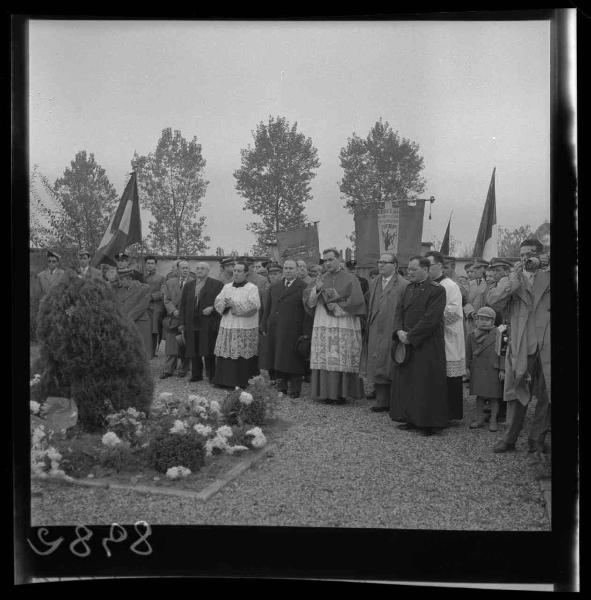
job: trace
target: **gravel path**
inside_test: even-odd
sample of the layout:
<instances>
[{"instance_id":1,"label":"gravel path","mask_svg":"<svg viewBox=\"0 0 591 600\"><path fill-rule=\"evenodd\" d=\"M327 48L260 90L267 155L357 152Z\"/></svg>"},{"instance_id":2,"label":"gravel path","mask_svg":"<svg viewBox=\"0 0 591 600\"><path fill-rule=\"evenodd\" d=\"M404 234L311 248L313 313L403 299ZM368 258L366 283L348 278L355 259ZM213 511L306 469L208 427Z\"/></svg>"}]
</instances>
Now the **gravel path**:
<instances>
[{"instance_id":1,"label":"gravel path","mask_svg":"<svg viewBox=\"0 0 591 600\"><path fill-rule=\"evenodd\" d=\"M228 485L205 504L179 498L141 495L136 492L76 487L58 482L32 482L32 524L39 525L130 523L143 519L152 524L203 524L478 530L515 530L548 531L550 527L526 450L526 434L522 433L516 453L493 454L492 447L502 434L468 429L465 421L429 438L397 429L386 413L373 413L368 409L373 403L364 399L340 407L315 403L306 396L297 400L284 398L277 415L293 424L277 441L278 449ZM220 395L220 391L204 383L192 383L175 377L164 380L156 379L156 394L165 391ZM158 375L162 358L153 361L153 372ZM464 404L466 413L474 408L471 401Z\"/></svg>"}]
</instances>

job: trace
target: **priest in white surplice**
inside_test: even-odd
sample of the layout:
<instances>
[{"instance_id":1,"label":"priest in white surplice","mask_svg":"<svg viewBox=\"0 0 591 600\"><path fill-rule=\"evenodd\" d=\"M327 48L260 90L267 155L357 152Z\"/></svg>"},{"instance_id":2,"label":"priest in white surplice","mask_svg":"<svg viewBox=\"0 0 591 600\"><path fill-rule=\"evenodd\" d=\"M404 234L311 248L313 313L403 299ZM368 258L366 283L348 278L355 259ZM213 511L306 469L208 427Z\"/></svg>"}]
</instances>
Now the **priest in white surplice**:
<instances>
[{"instance_id":1,"label":"priest in white surplice","mask_svg":"<svg viewBox=\"0 0 591 600\"><path fill-rule=\"evenodd\" d=\"M447 391L447 402L450 420L461 420L463 416L463 388L462 379L465 372L465 339L463 321L462 298L461 291L457 283L443 274L443 267L444 259L440 252L430 251L425 254L431 263L429 277L444 287L446 291L446 305L444 313L444 326L446 361Z\"/></svg>"}]
</instances>

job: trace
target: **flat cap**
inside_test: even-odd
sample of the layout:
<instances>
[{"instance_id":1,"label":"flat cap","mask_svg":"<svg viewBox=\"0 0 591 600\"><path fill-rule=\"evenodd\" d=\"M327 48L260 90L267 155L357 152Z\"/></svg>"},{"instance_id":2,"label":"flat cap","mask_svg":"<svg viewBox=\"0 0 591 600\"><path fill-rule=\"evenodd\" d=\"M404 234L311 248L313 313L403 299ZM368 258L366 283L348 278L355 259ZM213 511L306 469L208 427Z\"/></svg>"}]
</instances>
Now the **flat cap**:
<instances>
[{"instance_id":1,"label":"flat cap","mask_svg":"<svg viewBox=\"0 0 591 600\"><path fill-rule=\"evenodd\" d=\"M236 259L235 259L232 257L226 257L228 258L223 258L220 262L221 265L223 266L234 263Z\"/></svg>"},{"instance_id":2,"label":"flat cap","mask_svg":"<svg viewBox=\"0 0 591 600\"><path fill-rule=\"evenodd\" d=\"M90 258L91 255L90 252L84 249L80 249L82 250L79 250L78 255L80 257L85 256L89 258Z\"/></svg>"},{"instance_id":3,"label":"flat cap","mask_svg":"<svg viewBox=\"0 0 591 600\"><path fill-rule=\"evenodd\" d=\"M278 264L280 263L274 262L272 262L267 265L267 269L268 273L269 273L273 271L277 271L282 272L283 270L282 266Z\"/></svg>"},{"instance_id":4,"label":"flat cap","mask_svg":"<svg viewBox=\"0 0 591 600\"><path fill-rule=\"evenodd\" d=\"M53 251L48 250L46 256L46 258L56 258L58 261L61 258L59 254Z\"/></svg>"},{"instance_id":5,"label":"flat cap","mask_svg":"<svg viewBox=\"0 0 591 600\"><path fill-rule=\"evenodd\" d=\"M476 317L485 317L490 318L494 320L496 317L496 312L492 308L485 306L486 307L482 307L476 312Z\"/></svg>"}]
</instances>

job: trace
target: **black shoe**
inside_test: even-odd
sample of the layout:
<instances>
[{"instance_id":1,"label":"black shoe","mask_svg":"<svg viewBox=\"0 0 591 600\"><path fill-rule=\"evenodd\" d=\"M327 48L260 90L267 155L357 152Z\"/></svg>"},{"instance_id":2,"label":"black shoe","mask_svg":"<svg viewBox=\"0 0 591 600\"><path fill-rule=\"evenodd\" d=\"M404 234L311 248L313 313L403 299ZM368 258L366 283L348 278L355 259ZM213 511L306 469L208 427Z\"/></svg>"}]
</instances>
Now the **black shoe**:
<instances>
[{"instance_id":1,"label":"black shoe","mask_svg":"<svg viewBox=\"0 0 591 600\"><path fill-rule=\"evenodd\" d=\"M514 451L515 449L515 443L508 443L503 440L497 442L493 448L493 452L496 453L504 453L510 451Z\"/></svg>"},{"instance_id":2,"label":"black shoe","mask_svg":"<svg viewBox=\"0 0 591 600\"><path fill-rule=\"evenodd\" d=\"M346 399L344 398L339 398L333 402L337 405L344 405L346 403Z\"/></svg>"},{"instance_id":3,"label":"black shoe","mask_svg":"<svg viewBox=\"0 0 591 600\"><path fill-rule=\"evenodd\" d=\"M374 392L371 393L366 395L366 398L369 399L376 399L376 393Z\"/></svg>"},{"instance_id":4,"label":"black shoe","mask_svg":"<svg viewBox=\"0 0 591 600\"><path fill-rule=\"evenodd\" d=\"M379 406L374 406L369 410L376 413L389 411L389 407Z\"/></svg>"},{"instance_id":5,"label":"black shoe","mask_svg":"<svg viewBox=\"0 0 591 600\"><path fill-rule=\"evenodd\" d=\"M397 425L398 430L399 429L404 430L409 430L416 429L416 427L410 423L403 423L399 425Z\"/></svg>"},{"instance_id":6,"label":"black shoe","mask_svg":"<svg viewBox=\"0 0 591 600\"><path fill-rule=\"evenodd\" d=\"M172 376L172 374L170 373L162 373L159 378L161 379L165 379Z\"/></svg>"},{"instance_id":7,"label":"black shoe","mask_svg":"<svg viewBox=\"0 0 591 600\"><path fill-rule=\"evenodd\" d=\"M194 382L203 381L203 377L202 376L194 377L192 376L189 380L190 382Z\"/></svg>"},{"instance_id":8,"label":"black shoe","mask_svg":"<svg viewBox=\"0 0 591 600\"><path fill-rule=\"evenodd\" d=\"M435 428L427 427L426 428L422 428L420 431L421 435L426 436L431 436L435 434L436 432Z\"/></svg>"},{"instance_id":9,"label":"black shoe","mask_svg":"<svg viewBox=\"0 0 591 600\"><path fill-rule=\"evenodd\" d=\"M187 374L186 371L178 371L177 373L177 377L184 378L186 375Z\"/></svg>"}]
</instances>

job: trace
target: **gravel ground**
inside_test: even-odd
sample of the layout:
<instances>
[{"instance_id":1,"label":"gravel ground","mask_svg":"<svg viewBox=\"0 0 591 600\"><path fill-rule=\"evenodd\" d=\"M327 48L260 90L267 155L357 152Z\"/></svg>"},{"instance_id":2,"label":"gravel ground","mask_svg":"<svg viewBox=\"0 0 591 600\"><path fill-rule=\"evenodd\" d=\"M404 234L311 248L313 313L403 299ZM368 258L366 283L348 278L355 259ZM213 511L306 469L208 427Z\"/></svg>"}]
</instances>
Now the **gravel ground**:
<instances>
[{"instance_id":1,"label":"gravel ground","mask_svg":"<svg viewBox=\"0 0 591 600\"><path fill-rule=\"evenodd\" d=\"M493 454L492 447L502 434L467 428L468 419L428 439L409 431L398 430L386 413L373 413L368 409L374 402L363 400L337 406L312 402L307 394L308 386L304 384L303 397L297 400L286 398L281 402L278 416L293 423L277 440L278 449L228 485L204 504L181 498L142 495L136 492L76 487L59 482L32 482L32 522L33 526L46 525L129 523L143 519L152 524L198 524L347 527L425 529L549 531L550 527L526 449L526 433L522 432L516 453ZM164 380L156 379L156 395L164 391L219 396L224 393L202 382L196 383L175 377ZM156 376L161 372L161 357L153 361L153 371ZM474 402L467 399L464 410L470 416Z\"/></svg>"}]
</instances>

